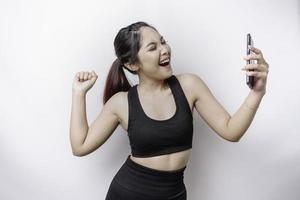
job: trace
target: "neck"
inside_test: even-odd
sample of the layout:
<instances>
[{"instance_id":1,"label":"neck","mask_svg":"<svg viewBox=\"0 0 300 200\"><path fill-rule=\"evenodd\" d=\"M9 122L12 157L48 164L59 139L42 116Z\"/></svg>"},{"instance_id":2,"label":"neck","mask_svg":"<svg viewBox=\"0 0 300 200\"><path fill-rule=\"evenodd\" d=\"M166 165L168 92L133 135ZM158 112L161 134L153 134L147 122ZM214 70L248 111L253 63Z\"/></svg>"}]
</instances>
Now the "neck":
<instances>
[{"instance_id":1,"label":"neck","mask_svg":"<svg viewBox=\"0 0 300 200\"><path fill-rule=\"evenodd\" d=\"M144 91L149 92L152 94L157 93L164 92L169 87L166 80L142 80L142 78L139 84L138 83L138 88Z\"/></svg>"}]
</instances>

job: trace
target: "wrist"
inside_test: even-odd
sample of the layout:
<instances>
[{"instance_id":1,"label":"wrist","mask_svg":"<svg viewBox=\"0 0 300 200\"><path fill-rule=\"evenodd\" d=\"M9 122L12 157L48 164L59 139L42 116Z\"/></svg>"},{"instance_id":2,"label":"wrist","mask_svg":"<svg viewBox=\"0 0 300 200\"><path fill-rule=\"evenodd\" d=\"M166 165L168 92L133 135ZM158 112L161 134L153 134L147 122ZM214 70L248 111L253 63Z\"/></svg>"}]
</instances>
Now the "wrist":
<instances>
[{"instance_id":1,"label":"wrist","mask_svg":"<svg viewBox=\"0 0 300 200\"><path fill-rule=\"evenodd\" d=\"M252 109L250 110L256 111L258 108L263 97L265 93L265 91L257 91L251 90L248 96L243 105L249 109Z\"/></svg>"},{"instance_id":2,"label":"wrist","mask_svg":"<svg viewBox=\"0 0 300 200\"><path fill-rule=\"evenodd\" d=\"M265 95L266 94L266 90L264 90L256 91L252 89L250 92L252 94L256 96L261 96L261 97Z\"/></svg>"},{"instance_id":3,"label":"wrist","mask_svg":"<svg viewBox=\"0 0 300 200\"><path fill-rule=\"evenodd\" d=\"M252 110L255 111L258 109L258 105L257 107L251 106L250 106L245 102L243 105L247 108Z\"/></svg>"},{"instance_id":4,"label":"wrist","mask_svg":"<svg viewBox=\"0 0 300 200\"><path fill-rule=\"evenodd\" d=\"M84 96L85 97L86 96L86 92L82 91L74 90L73 88L72 93L72 95L77 96Z\"/></svg>"}]
</instances>

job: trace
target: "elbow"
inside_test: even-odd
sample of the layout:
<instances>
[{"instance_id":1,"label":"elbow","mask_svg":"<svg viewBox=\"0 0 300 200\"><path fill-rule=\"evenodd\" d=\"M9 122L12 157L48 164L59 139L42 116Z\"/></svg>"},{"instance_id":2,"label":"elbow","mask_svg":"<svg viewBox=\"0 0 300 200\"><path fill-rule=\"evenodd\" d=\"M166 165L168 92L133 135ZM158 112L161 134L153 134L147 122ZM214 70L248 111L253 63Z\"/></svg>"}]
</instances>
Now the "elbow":
<instances>
[{"instance_id":1,"label":"elbow","mask_svg":"<svg viewBox=\"0 0 300 200\"><path fill-rule=\"evenodd\" d=\"M80 157L84 156L83 155L78 153L74 153L73 151L73 156Z\"/></svg>"},{"instance_id":2,"label":"elbow","mask_svg":"<svg viewBox=\"0 0 300 200\"><path fill-rule=\"evenodd\" d=\"M225 139L230 142L240 142L238 141L242 138L235 134L226 134L226 136L222 137Z\"/></svg>"},{"instance_id":3,"label":"elbow","mask_svg":"<svg viewBox=\"0 0 300 200\"><path fill-rule=\"evenodd\" d=\"M224 133L224 138L229 141L232 142L239 142L241 138L243 135L242 133L228 130Z\"/></svg>"},{"instance_id":4,"label":"elbow","mask_svg":"<svg viewBox=\"0 0 300 200\"><path fill-rule=\"evenodd\" d=\"M241 138L241 136L237 135L239 136L230 135L232 136L228 137L228 141L233 142L239 142Z\"/></svg>"},{"instance_id":5,"label":"elbow","mask_svg":"<svg viewBox=\"0 0 300 200\"><path fill-rule=\"evenodd\" d=\"M234 138L232 139L228 140L231 142L239 142L240 138Z\"/></svg>"},{"instance_id":6,"label":"elbow","mask_svg":"<svg viewBox=\"0 0 300 200\"><path fill-rule=\"evenodd\" d=\"M72 154L77 157L81 157L85 155L85 153L84 155L81 151L73 149L72 150Z\"/></svg>"},{"instance_id":7,"label":"elbow","mask_svg":"<svg viewBox=\"0 0 300 200\"><path fill-rule=\"evenodd\" d=\"M229 142L237 142L240 140L235 138L229 137L223 137L223 139Z\"/></svg>"},{"instance_id":8,"label":"elbow","mask_svg":"<svg viewBox=\"0 0 300 200\"><path fill-rule=\"evenodd\" d=\"M236 137L231 136L233 135L225 134L219 134L223 139L228 141L231 142L239 142L240 138Z\"/></svg>"},{"instance_id":9,"label":"elbow","mask_svg":"<svg viewBox=\"0 0 300 200\"><path fill-rule=\"evenodd\" d=\"M239 142L239 141L241 138L243 134L244 133L240 133L240 131L235 130L235 131L229 128L229 124L231 117L231 115L227 121L225 130L227 130L224 133L225 139L231 142Z\"/></svg>"}]
</instances>

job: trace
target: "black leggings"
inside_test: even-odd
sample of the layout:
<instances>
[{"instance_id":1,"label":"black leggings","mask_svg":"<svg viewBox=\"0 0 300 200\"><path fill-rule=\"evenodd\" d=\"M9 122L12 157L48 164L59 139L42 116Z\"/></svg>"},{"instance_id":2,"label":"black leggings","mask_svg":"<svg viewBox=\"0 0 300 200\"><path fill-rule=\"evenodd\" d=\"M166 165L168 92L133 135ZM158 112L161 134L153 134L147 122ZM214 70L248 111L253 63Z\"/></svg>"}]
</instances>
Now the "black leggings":
<instances>
[{"instance_id":1,"label":"black leggings","mask_svg":"<svg viewBox=\"0 0 300 200\"><path fill-rule=\"evenodd\" d=\"M187 196L186 190L184 182L184 171L186 166L180 169L172 171L163 171L150 168L139 164L133 161L129 154L125 162L113 178L106 196L105 200L186 200Z\"/></svg>"}]
</instances>

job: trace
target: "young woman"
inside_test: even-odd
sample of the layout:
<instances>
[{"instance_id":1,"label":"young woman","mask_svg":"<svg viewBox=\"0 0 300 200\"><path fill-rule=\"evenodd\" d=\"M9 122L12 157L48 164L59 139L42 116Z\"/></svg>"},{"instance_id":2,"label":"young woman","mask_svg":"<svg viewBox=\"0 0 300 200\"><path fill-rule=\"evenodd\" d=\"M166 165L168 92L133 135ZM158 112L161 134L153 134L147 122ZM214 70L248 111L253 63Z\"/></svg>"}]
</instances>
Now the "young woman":
<instances>
[{"instance_id":1,"label":"young woman","mask_svg":"<svg viewBox=\"0 0 300 200\"><path fill-rule=\"evenodd\" d=\"M86 117L85 104L85 97L87 92L94 84L98 77L95 72L79 72L74 76L70 133L70 137L73 154L77 156L84 156L99 148L111 135L119 124L128 132L132 155L128 155L127 159L113 178L106 196L106 200L132 200L136 199L143 200L184 200L188 197L183 179L186 166L191 152L193 133L193 112L194 108L210 127L223 138L229 141L237 142L247 130L266 91L266 85L268 70L268 65L264 59L261 50L252 47L253 54L243 59L248 60L257 60L257 64L248 64L241 70L246 70L246 74L254 76L255 85L236 113L232 117L215 98L200 77L191 73L173 75L171 64L171 49L164 39L154 27L144 22L136 22L120 30L114 41L115 51L117 58L113 63L107 78L103 97L104 105L100 113L92 124L88 126ZM123 69L139 76L139 84L131 86L126 78Z\"/></svg>"}]
</instances>

